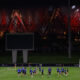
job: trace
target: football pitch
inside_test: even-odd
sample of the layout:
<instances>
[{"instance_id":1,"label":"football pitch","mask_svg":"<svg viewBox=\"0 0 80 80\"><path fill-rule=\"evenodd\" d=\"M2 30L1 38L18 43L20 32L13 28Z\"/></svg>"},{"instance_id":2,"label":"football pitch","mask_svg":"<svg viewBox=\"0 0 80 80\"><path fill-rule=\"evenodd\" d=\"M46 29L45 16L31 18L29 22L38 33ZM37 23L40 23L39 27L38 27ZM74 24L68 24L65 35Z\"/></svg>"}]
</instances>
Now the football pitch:
<instances>
[{"instance_id":1,"label":"football pitch","mask_svg":"<svg viewBox=\"0 0 80 80\"><path fill-rule=\"evenodd\" d=\"M63 75L58 75L56 70L57 68L58 67L51 67L52 71L51 75L49 77L48 72L48 68L50 67L43 67L44 69L44 74L42 77L40 70L39 72L39 68L37 68L37 74L34 74L32 78L29 71L30 71L30 68L28 67L26 67L27 71L27 74L26 75L22 75L22 74L18 76L17 71L18 68L21 68L23 67L17 67L17 68L13 67L0 67L0 80L80 80L80 68L76 67L68 67L69 72L67 77L66 75L65 77L64 73ZM36 68L34 67L32 67L32 70ZM60 69L62 68L60 67L58 68ZM66 68L65 66L64 69Z\"/></svg>"}]
</instances>

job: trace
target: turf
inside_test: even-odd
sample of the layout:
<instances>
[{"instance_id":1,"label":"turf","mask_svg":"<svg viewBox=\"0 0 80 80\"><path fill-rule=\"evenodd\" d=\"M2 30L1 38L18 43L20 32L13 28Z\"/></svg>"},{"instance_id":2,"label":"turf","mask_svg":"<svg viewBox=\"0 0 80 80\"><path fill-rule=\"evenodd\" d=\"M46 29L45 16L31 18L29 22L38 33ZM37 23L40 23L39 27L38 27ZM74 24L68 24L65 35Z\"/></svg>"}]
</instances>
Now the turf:
<instances>
[{"instance_id":1,"label":"turf","mask_svg":"<svg viewBox=\"0 0 80 80\"><path fill-rule=\"evenodd\" d=\"M32 78L30 75L29 70L30 70L28 66L27 71L27 75L23 76L23 75L18 76L17 71L16 72L17 68L15 69L14 67L0 67L0 80L80 80L80 68L76 67L69 67L68 70L69 68L69 72L68 76L63 75L59 75L59 77L56 71L57 67L50 67L52 68L52 72L51 76L48 76L47 71L48 71L48 67L44 67L44 73L43 78L40 72L37 73L39 74L35 74ZM33 68L35 68L34 66Z\"/></svg>"},{"instance_id":2,"label":"turf","mask_svg":"<svg viewBox=\"0 0 80 80\"><path fill-rule=\"evenodd\" d=\"M32 55L28 56L28 63L36 64L34 63L43 64L41 63L45 64L49 64L47 63L54 64L78 64L79 62L79 58L78 57L74 57L70 58L63 56L57 56L47 55L49 56L45 55L44 56L38 55L34 55L34 54L31 56ZM5 56L0 56L0 64L12 64L12 56L7 55ZM22 64L23 62L23 56L21 55L17 57L17 62L18 64Z\"/></svg>"}]
</instances>

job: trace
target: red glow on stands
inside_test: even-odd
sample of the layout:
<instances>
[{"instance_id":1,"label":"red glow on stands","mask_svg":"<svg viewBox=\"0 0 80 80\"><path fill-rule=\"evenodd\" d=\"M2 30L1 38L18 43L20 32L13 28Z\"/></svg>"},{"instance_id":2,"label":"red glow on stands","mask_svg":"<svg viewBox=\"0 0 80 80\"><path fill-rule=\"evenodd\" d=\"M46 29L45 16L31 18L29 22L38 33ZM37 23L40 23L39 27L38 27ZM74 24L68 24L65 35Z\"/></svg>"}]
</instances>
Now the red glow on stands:
<instances>
[{"instance_id":1,"label":"red glow on stands","mask_svg":"<svg viewBox=\"0 0 80 80\"><path fill-rule=\"evenodd\" d=\"M80 19L80 13L79 9L75 10L74 12L71 16L71 29L75 32L80 31L80 22L79 17Z\"/></svg>"},{"instance_id":2,"label":"red glow on stands","mask_svg":"<svg viewBox=\"0 0 80 80\"><path fill-rule=\"evenodd\" d=\"M25 27L23 22L21 18L21 14L19 13L17 12L19 11L13 11L12 15L12 19L9 27L9 31L12 32L16 32L16 29L22 32L22 28L24 32L26 31L26 27ZM20 26L21 23L22 26ZM22 27L21 29L19 28Z\"/></svg>"},{"instance_id":3,"label":"red glow on stands","mask_svg":"<svg viewBox=\"0 0 80 80\"><path fill-rule=\"evenodd\" d=\"M34 19L28 20L30 19L26 18L24 20L26 28L29 29L26 31L30 32L34 32L36 27L36 25Z\"/></svg>"},{"instance_id":4,"label":"red glow on stands","mask_svg":"<svg viewBox=\"0 0 80 80\"><path fill-rule=\"evenodd\" d=\"M28 25L28 21L27 18L24 18L25 25Z\"/></svg>"},{"instance_id":5,"label":"red glow on stands","mask_svg":"<svg viewBox=\"0 0 80 80\"><path fill-rule=\"evenodd\" d=\"M16 10L12 12L12 16L10 22L10 24L8 21L9 26L9 28L8 26L10 32L18 32L16 31L21 32L34 32L40 29L41 26L42 28L44 23L45 25L45 26L50 22L51 16L52 15L53 15L52 17L53 21L52 19L51 24L54 25L50 28L53 29L55 26L55 29L60 30L58 29L63 29L63 27L67 29L68 27L68 15L65 11L65 14L60 7L60 9L58 8L59 9L54 9L52 13L49 14L48 8L44 9L43 8L39 8L39 9L34 11L33 14L29 11L26 13L25 13L26 15L21 15L21 12L17 11L19 10ZM78 8L77 10L76 10L72 13L71 14L71 20L70 24L71 26L71 30L75 32L80 31L80 12ZM2 26L6 27L7 25L7 16L6 11L2 11L1 16L1 26L4 27ZM63 25L64 23L65 25L65 26ZM54 11L54 15L53 13ZM24 18L22 17L24 16ZM43 29L45 29L44 27ZM57 26L59 27L56 27Z\"/></svg>"},{"instance_id":6,"label":"red glow on stands","mask_svg":"<svg viewBox=\"0 0 80 80\"><path fill-rule=\"evenodd\" d=\"M40 9L39 14L39 18L41 25L43 22L43 20L44 14L42 9Z\"/></svg>"},{"instance_id":7,"label":"red glow on stands","mask_svg":"<svg viewBox=\"0 0 80 80\"><path fill-rule=\"evenodd\" d=\"M6 20L6 16L7 16L5 11L2 11L1 16L1 26L6 26L7 21Z\"/></svg>"},{"instance_id":8,"label":"red glow on stands","mask_svg":"<svg viewBox=\"0 0 80 80\"><path fill-rule=\"evenodd\" d=\"M75 14L71 15L70 23L71 27L71 30L75 32L80 31L80 19L79 21L80 16L80 12L76 12ZM67 29L68 25L68 18L65 14L64 19L65 26Z\"/></svg>"}]
</instances>

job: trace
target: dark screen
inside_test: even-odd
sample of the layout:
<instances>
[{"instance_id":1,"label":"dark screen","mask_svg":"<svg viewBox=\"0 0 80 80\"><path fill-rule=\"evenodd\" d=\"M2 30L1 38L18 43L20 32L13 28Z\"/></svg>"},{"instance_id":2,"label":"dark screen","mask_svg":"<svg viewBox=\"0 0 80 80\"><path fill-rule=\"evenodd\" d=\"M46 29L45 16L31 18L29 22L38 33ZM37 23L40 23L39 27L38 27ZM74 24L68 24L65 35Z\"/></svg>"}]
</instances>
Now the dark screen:
<instances>
[{"instance_id":1,"label":"dark screen","mask_svg":"<svg viewBox=\"0 0 80 80\"><path fill-rule=\"evenodd\" d=\"M9 49L33 49L33 34L7 34L6 37L6 48Z\"/></svg>"}]
</instances>

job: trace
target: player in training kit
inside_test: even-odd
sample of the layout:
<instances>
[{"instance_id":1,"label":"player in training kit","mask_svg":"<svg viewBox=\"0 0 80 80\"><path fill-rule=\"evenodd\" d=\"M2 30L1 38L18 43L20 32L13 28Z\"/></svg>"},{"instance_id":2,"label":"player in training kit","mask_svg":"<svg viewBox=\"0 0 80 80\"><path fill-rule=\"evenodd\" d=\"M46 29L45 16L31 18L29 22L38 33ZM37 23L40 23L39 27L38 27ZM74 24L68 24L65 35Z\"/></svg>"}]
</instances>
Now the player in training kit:
<instances>
[{"instance_id":1,"label":"player in training kit","mask_svg":"<svg viewBox=\"0 0 80 80\"><path fill-rule=\"evenodd\" d=\"M37 72L37 66L35 69L35 75Z\"/></svg>"},{"instance_id":2,"label":"player in training kit","mask_svg":"<svg viewBox=\"0 0 80 80\"><path fill-rule=\"evenodd\" d=\"M66 68L64 71L64 72L66 76Z\"/></svg>"},{"instance_id":3,"label":"player in training kit","mask_svg":"<svg viewBox=\"0 0 80 80\"><path fill-rule=\"evenodd\" d=\"M63 75L64 71L64 68L61 68L61 72Z\"/></svg>"},{"instance_id":4,"label":"player in training kit","mask_svg":"<svg viewBox=\"0 0 80 80\"><path fill-rule=\"evenodd\" d=\"M36 70L34 68L33 73L34 74L36 74Z\"/></svg>"},{"instance_id":5,"label":"player in training kit","mask_svg":"<svg viewBox=\"0 0 80 80\"><path fill-rule=\"evenodd\" d=\"M17 71L18 73L18 77L21 73L21 69L18 69Z\"/></svg>"},{"instance_id":6,"label":"player in training kit","mask_svg":"<svg viewBox=\"0 0 80 80\"><path fill-rule=\"evenodd\" d=\"M30 73L31 77L33 77L33 73L32 69L30 69Z\"/></svg>"},{"instance_id":7,"label":"player in training kit","mask_svg":"<svg viewBox=\"0 0 80 80\"><path fill-rule=\"evenodd\" d=\"M24 66L22 69L22 73L24 76L25 71Z\"/></svg>"},{"instance_id":8,"label":"player in training kit","mask_svg":"<svg viewBox=\"0 0 80 80\"><path fill-rule=\"evenodd\" d=\"M43 76L44 74L44 70L43 68L41 72L42 74Z\"/></svg>"},{"instance_id":9,"label":"player in training kit","mask_svg":"<svg viewBox=\"0 0 80 80\"><path fill-rule=\"evenodd\" d=\"M48 75L51 75L51 68L48 68Z\"/></svg>"},{"instance_id":10,"label":"player in training kit","mask_svg":"<svg viewBox=\"0 0 80 80\"><path fill-rule=\"evenodd\" d=\"M59 70L59 74L61 74L61 70Z\"/></svg>"},{"instance_id":11,"label":"player in training kit","mask_svg":"<svg viewBox=\"0 0 80 80\"><path fill-rule=\"evenodd\" d=\"M67 77L68 74L68 69L65 69L64 72Z\"/></svg>"},{"instance_id":12,"label":"player in training kit","mask_svg":"<svg viewBox=\"0 0 80 80\"><path fill-rule=\"evenodd\" d=\"M59 73L59 68L57 68L57 73Z\"/></svg>"},{"instance_id":13,"label":"player in training kit","mask_svg":"<svg viewBox=\"0 0 80 80\"><path fill-rule=\"evenodd\" d=\"M44 69L41 70L42 78L44 74Z\"/></svg>"},{"instance_id":14,"label":"player in training kit","mask_svg":"<svg viewBox=\"0 0 80 80\"><path fill-rule=\"evenodd\" d=\"M39 71L41 71L41 66L39 66Z\"/></svg>"},{"instance_id":15,"label":"player in training kit","mask_svg":"<svg viewBox=\"0 0 80 80\"><path fill-rule=\"evenodd\" d=\"M26 75L26 71L27 71L25 67L24 72L23 74Z\"/></svg>"}]
</instances>

